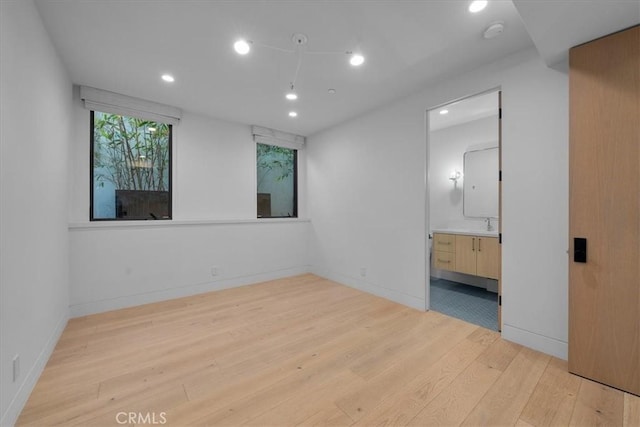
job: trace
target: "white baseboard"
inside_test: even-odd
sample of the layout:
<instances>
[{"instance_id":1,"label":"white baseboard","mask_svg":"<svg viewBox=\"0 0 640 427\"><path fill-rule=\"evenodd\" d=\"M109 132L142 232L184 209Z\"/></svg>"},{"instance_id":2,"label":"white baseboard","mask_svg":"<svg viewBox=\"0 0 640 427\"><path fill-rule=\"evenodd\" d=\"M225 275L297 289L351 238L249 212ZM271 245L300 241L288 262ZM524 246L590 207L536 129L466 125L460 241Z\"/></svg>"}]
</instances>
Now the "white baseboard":
<instances>
[{"instance_id":1,"label":"white baseboard","mask_svg":"<svg viewBox=\"0 0 640 427\"><path fill-rule=\"evenodd\" d=\"M227 278L216 281L166 289L142 294L131 295L105 300L93 301L74 304L70 306L70 313L71 317L77 317L130 307L184 297L190 296L202 293L238 287L271 280L303 274L311 272L308 265L290 268L231 278Z\"/></svg>"},{"instance_id":2,"label":"white baseboard","mask_svg":"<svg viewBox=\"0 0 640 427\"><path fill-rule=\"evenodd\" d=\"M35 362L29 370L18 390L5 412L0 419L0 426L5 427L14 426L40 376L44 369L66 325L69 318L69 314L67 310L60 318L46 343L43 347Z\"/></svg>"},{"instance_id":3,"label":"white baseboard","mask_svg":"<svg viewBox=\"0 0 640 427\"><path fill-rule=\"evenodd\" d=\"M502 337L507 340L520 344L533 349L559 358L566 361L568 357L568 343L557 339L541 335L525 330L506 324L504 324L502 330Z\"/></svg>"},{"instance_id":4,"label":"white baseboard","mask_svg":"<svg viewBox=\"0 0 640 427\"><path fill-rule=\"evenodd\" d=\"M330 270L317 267L312 267L310 272L314 274L336 282L395 302L421 311L425 311L425 300L411 295L406 294L387 288L376 285L361 279L356 278L344 275Z\"/></svg>"}]
</instances>

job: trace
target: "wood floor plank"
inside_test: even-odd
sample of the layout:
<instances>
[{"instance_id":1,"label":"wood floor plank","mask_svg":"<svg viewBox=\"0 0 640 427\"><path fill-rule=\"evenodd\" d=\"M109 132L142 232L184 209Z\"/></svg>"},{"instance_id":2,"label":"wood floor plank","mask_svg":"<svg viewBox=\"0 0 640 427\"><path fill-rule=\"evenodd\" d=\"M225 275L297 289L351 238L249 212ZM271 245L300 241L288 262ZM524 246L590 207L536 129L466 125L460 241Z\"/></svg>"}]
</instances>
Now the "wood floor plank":
<instances>
[{"instance_id":1,"label":"wood floor plank","mask_svg":"<svg viewBox=\"0 0 640 427\"><path fill-rule=\"evenodd\" d=\"M490 348L479 357L478 361L486 364L490 367L501 371L505 371L523 346L504 340L497 340Z\"/></svg>"},{"instance_id":2,"label":"wood floor plank","mask_svg":"<svg viewBox=\"0 0 640 427\"><path fill-rule=\"evenodd\" d=\"M567 373L565 363L501 339L499 334L434 312L421 312L309 274L114 311L70 320L19 418L17 425L45 426L49 425L82 426L118 425L115 418L118 412L164 415L168 426L207 425L321 425L342 426L359 425L458 424L491 425L533 425L566 424L568 413L574 426L602 423L638 427L639 398L606 389ZM580 384L572 412L570 393L577 380Z\"/></svg>"},{"instance_id":3,"label":"wood floor plank","mask_svg":"<svg viewBox=\"0 0 640 427\"><path fill-rule=\"evenodd\" d=\"M443 390L468 366L498 338L498 333L482 328L478 328L465 339L458 344L434 363L428 365L397 392L387 399L380 402L355 424L364 426L373 425L406 425L430 402Z\"/></svg>"},{"instance_id":4,"label":"wood floor plank","mask_svg":"<svg viewBox=\"0 0 640 427\"><path fill-rule=\"evenodd\" d=\"M475 408L464 421L463 425L475 426L482 425L514 425L518 420L523 409L527 403L546 367L551 357L523 347L495 383L493 387L489 390Z\"/></svg>"},{"instance_id":5,"label":"wood floor plank","mask_svg":"<svg viewBox=\"0 0 640 427\"><path fill-rule=\"evenodd\" d=\"M618 426L623 424L624 410L624 393L620 391L604 385L583 378L581 382L572 416L569 425L578 427L582 426L599 425L605 425Z\"/></svg>"},{"instance_id":6,"label":"wood floor plank","mask_svg":"<svg viewBox=\"0 0 640 427\"><path fill-rule=\"evenodd\" d=\"M306 427L319 427L342 426L349 426L353 421L344 412L335 405L330 405L329 407L321 409L308 418L297 424L297 426Z\"/></svg>"},{"instance_id":7,"label":"wood floor plank","mask_svg":"<svg viewBox=\"0 0 640 427\"><path fill-rule=\"evenodd\" d=\"M624 399L623 422L623 427L640 427L640 397L625 393Z\"/></svg>"},{"instance_id":8,"label":"wood floor plank","mask_svg":"<svg viewBox=\"0 0 640 427\"><path fill-rule=\"evenodd\" d=\"M262 426L285 425L298 425L303 423L311 417L317 414L319 408L335 408L333 401L336 395L343 393L347 390L366 387L366 381L349 370L344 370L327 382L308 389L308 392L296 394L291 398L253 418L243 425Z\"/></svg>"},{"instance_id":9,"label":"wood floor plank","mask_svg":"<svg viewBox=\"0 0 640 427\"><path fill-rule=\"evenodd\" d=\"M126 399L103 401L95 410L80 413L75 417L65 420L64 424L70 426L86 427L89 426L109 426L120 425L116 420L118 413L124 412L127 413L131 412L143 414L156 414L156 418L159 419L159 415L167 408L177 404L177 403L186 401L186 396L179 382L159 388L151 389L145 393L141 394L129 395Z\"/></svg>"},{"instance_id":10,"label":"wood floor plank","mask_svg":"<svg viewBox=\"0 0 640 427\"><path fill-rule=\"evenodd\" d=\"M412 319L407 318L405 309L391 312L373 322L368 322L362 327L354 327L350 322L341 322L304 341L293 341L291 345L298 344L298 348L286 346L282 352L278 349L272 349L273 354L262 352L249 355L238 355L236 364L225 366L222 372L222 377L216 379L216 384L222 384L231 386L244 382L268 385L276 382L286 376L285 372L292 372L298 367L313 363L318 356L327 354L331 355L338 354L333 363L339 365L367 353L368 347L371 343L395 332L394 328L412 324ZM212 390L212 382L204 376L193 381L185 381L185 385L190 396L195 399L206 398L209 393L217 391Z\"/></svg>"},{"instance_id":11,"label":"wood floor plank","mask_svg":"<svg viewBox=\"0 0 640 427\"><path fill-rule=\"evenodd\" d=\"M191 402L177 408L171 414L172 418L178 419L184 424L202 422L211 423L215 421L223 422L220 417L225 417L221 409L226 407L229 412L237 412L236 407L244 400L253 399L256 394L273 395L280 400L284 397L274 392L274 388L281 387L283 383L288 384L286 389L296 390L292 383L304 383L304 377L300 377L303 370L309 380L309 375L316 377L313 381L329 372L344 368L347 363L369 353L371 342L379 342L387 334L395 332L394 328L388 328L388 324L411 326L415 319L402 315L391 322L381 322L380 329L374 324L368 324L366 328L355 328L346 324L333 329L335 333L342 334L335 338L326 337L327 342L321 343L305 344L304 348L292 349L292 353L283 361L268 367L264 366L259 371L239 372L233 376L217 380L215 389L211 389L211 383L204 384L200 383L200 389L195 391L191 385L187 385L187 391L190 397L195 393L198 397ZM208 394L202 394L202 389L206 390ZM274 407L281 402L273 402Z\"/></svg>"},{"instance_id":12,"label":"wood floor plank","mask_svg":"<svg viewBox=\"0 0 640 427\"><path fill-rule=\"evenodd\" d=\"M29 403L23 410L20 416L19 424L24 425L44 425L49 423L46 420L53 414L57 417L64 412L76 412L78 407L85 404L91 404L95 402L98 394L99 383L82 386L77 385L74 387L66 390L54 389L47 387L40 387L37 384L29 398Z\"/></svg>"},{"instance_id":13,"label":"wood floor plank","mask_svg":"<svg viewBox=\"0 0 640 427\"><path fill-rule=\"evenodd\" d=\"M552 358L536 387L521 415L520 419L536 426L551 426L568 425L572 415L581 382L580 378L568 372L567 362L556 358Z\"/></svg>"},{"instance_id":14,"label":"wood floor plank","mask_svg":"<svg viewBox=\"0 0 640 427\"><path fill-rule=\"evenodd\" d=\"M354 420L359 420L381 405L383 401L393 396L404 388L407 383L415 380L417 376L422 378L422 372L416 371L415 367L420 365L427 366L434 364L475 330L477 326L458 322L455 318L444 322L422 339L423 347L397 360L391 364L386 364L380 367L388 366L379 375L369 380L367 389L356 390L338 399L335 404ZM431 382L429 374L427 382Z\"/></svg>"},{"instance_id":15,"label":"wood floor plank","mask_svg":"<svg viewBox=\"0 0 640 427\"><path fill-rule=\"evenodd\" d=\"M440 393L410 421L408 425L417 426L435 425L442 426L460 425L492 386L502 373L498 370L490 367L483 363L475 362L465 369L453 382Z\"/></svg>"}]
</instances>

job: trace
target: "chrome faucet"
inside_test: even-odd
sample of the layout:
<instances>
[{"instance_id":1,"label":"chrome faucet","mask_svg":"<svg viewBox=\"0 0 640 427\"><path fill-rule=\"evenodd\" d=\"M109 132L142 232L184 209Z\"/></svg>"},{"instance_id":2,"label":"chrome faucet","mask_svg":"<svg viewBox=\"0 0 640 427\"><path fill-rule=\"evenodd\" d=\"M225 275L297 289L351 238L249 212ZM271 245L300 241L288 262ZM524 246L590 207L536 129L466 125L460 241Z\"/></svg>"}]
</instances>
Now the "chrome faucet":
<instances>
[{"instance_id":1,"label":"chrome faucet","mask_svg":"<svg viewBox=\"0 0 640 427\"><path fill-rule=\"evenodd\" d=\"M489 216L485 221L487 224L487 231L492 231L493 229L493 225L491 223L491 219Z\"/></svg>"}]
</instances>

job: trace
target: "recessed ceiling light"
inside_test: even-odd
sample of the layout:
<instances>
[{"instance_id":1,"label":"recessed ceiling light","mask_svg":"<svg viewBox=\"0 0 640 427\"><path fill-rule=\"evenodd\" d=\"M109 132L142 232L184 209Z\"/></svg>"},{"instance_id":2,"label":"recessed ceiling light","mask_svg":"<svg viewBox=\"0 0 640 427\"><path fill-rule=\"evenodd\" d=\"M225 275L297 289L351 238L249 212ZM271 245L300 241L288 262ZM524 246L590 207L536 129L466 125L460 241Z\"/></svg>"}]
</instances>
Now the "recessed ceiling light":
<instances>
[{"instance_id":1,"label":"recessed ceiling light","mask_svg":"<svg viewBox=\"0 0 640 427\"><path fill-rule=\"evenodd\" d=\"M287 114L291 117L297 117L298 113L297 115L297 112L293 111L291 111Z\"/></svg>"},{"instance_id":2,"label":"recessed ceiling light","mask_svg":"<svg viewBox=\"0 0 640 427\"><path fill-rule=\"evenodd\" d=\"M445 109L441 110L440 110L439 114L444 115L445 115L449 113L449 110Z\"/></svg>"},{"instance_id":3,"label":"recessed ceiling light","mask_svg":"<svg viewBox=\"0 0 640 427\"><path fill-rule=\"evenodd\" d=\"M336 94L337 90L336 92L336 89L330 88L329 90L328 88L328 93L331 94Z\"/></svg>"},{"instance_id":4,"label":"recessed ceiling light","mask_svg":"<svg viewBox=\"0 0 640 427\"><path fill-rule=\"evenodd\" d=\"M352 66L359 66L363 64L365 60L364 56L363 56L360 54L353 54L350 59L350 61L349 61Z\"/></svg>"},{"instance_id":5,"label":"recessed ceiling light","mask_svg":"<svg viewBox=\"0 0 640 427\"><path fill-rule=\"evenodd\" d=\"M481 11L487 6L488 2L487 0L474 0L476 1L472 1L468 8L469 12L474 13L480 12Z\"/></svg>"},{"instance_id":6,"label":"recessed ceiling light","mask_svg":"<svg viewBox=\"0 0 640 427\"><path fill-rule=\"evenodd\" d=\"M285 95L287 100L296 100L298 97L296 93L294 92L290 92Z\"/></svg>"},{"instance_id":7,"label":"recessed ceiling light","mask_svg":"<svg viewBox=\"0 0 640 427\"><path fill-rule=\"evenodd\" d=\"M241 55L245 55L249 53L250 51L250 43L243 39L239 39L241 40L237 40L234 44L234 48L237 53Z\"/></svg>"},{"instance_id":8,"label":"recessed ceiling light","mask_svg":"<svg viewBox=\"0 0 640 427\"><path fill-rule=\"evenodd\" d=\"M168 82L170 83L175 81L175 79L172 75L168 74L163 74L161 77L163 81Z\"/></svg>"}]
</instances>

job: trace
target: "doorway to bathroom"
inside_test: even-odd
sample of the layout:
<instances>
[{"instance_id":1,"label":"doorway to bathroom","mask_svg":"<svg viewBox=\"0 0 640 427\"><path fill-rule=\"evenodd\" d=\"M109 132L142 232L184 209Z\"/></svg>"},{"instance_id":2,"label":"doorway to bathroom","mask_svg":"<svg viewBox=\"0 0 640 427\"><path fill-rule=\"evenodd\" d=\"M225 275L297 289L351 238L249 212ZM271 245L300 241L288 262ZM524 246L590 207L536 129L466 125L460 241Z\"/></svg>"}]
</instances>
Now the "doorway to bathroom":
<instances>
[{"instance_id":1,"label":"doorway to bathroom","mask_svg":"<svg viewBox=\"0 0 640 427\"><path fill-rule=\"evenodd\" d=\"M501 330L501 228L500 223L501 165L501 94L498 89L462 99L428 110L428 239L430 274L428 279L429 309L497 331Z\"/></svg>"}]
</instances>

